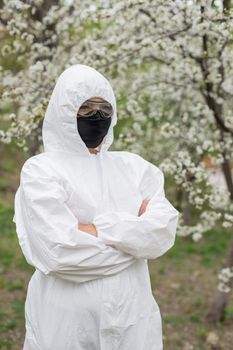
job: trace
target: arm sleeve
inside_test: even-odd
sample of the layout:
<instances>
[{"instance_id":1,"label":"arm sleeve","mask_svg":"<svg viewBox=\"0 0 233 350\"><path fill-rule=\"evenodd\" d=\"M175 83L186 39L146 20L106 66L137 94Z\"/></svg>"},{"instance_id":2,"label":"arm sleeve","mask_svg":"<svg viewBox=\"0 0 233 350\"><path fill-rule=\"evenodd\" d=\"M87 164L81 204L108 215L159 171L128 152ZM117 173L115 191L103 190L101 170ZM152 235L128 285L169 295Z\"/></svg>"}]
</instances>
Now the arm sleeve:
<instances>
[{"instance_id":1,"label":"arm sleeve","mask_svg":"<svg viewBox=\"0 0 233 350\"><path fill-rule=\"evenodd\" d=\"M164 186L164 176L162 171L156 166L139 156L136 160L141 165L138 167L137 174L143 167L142 175L138 184L138 188L144 198L150 199L145 212L140 217L124 211L120 212L107 212L98 215L93 219L99 236L105 243L115 247L119 250L128 253L137 258L154 259L162 255L174 245L179 213L165 197Z\"/></svg>"},{"instance_id":2,"label":"arm sleeve","mask_svg":"<svg viewBox=\"0 0 233 350\"><path fill-rule=\"evenodd\" d=\"M24 166L21 172L20 181L20 185L15 196L15 214L13 220L16 224L16 230L21 248L28 263L36 268L45 274L51 274L67 280L79 283L116 274L131 265L136 259L130 255L107 245L97 237L96 237L78 229L78 220L66 204L67 196L67 192L64 187L57 178L53 176L36 174L32 166Z\"/></svg>"}]
</instances>

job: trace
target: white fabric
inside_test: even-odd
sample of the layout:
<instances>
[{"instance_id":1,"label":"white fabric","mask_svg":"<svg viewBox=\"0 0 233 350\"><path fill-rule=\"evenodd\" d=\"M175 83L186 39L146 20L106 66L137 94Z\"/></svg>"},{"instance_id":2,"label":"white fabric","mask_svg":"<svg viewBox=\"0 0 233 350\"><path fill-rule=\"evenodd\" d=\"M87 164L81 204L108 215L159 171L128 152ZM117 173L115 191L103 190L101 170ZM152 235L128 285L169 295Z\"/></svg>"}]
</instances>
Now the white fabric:
<instances>
[{"instance_id":1,"label":"white fabric","mask_svg":"<svg viewBox=\"0 0 233 350\"><path fill-rule=\"evenodd\" d=\"M15 214L13 219L15 223L20 246L28 263L36 268L29 282L25 306L26 332L23 350L159 350L163 349L162 338L162 321L159 307L152 293L148 268L147 259L156 259L170 249L174 244L179 213L164 196L164 176L160 169L136 154L124 151L107 151L113 141L113 128L117 121L115 97L110 84L104 76L91 67L83 65L75 65L65 70L57 80L44 118L42 131L44 152L27 159L22 168L20 176L20 185L15 196ZM90 153L77 131L76 118L77 110L84 101L96 95L109 101L115 107L111 125L100 153L96 155ZM78 229L78 223L95 223L98 233L98 238ZM139 217L138 212L143 198L150 199L146 212Z\"/></svg>"}]
</instances>

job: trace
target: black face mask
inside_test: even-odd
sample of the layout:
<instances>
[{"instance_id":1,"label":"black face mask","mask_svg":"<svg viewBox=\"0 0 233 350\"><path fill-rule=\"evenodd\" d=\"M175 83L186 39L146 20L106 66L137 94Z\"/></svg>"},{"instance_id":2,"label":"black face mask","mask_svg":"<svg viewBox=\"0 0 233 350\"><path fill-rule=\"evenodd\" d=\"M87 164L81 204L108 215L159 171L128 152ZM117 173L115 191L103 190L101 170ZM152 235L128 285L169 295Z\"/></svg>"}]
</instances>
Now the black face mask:
<instances>
[{"instance_id":1,"label":"black face mask","mask_svg":"<svg viewBox=\"0 0 233 350\"><path fill-rule=\"evenodd\" d=\"M98 146L106 135L108 131L109 127L111 123L111 117L107 118L104 119L99 111L95 111L97 112L93 116L87 117L78 117L77 120L77 128L80 135L80 136L88 148L94 148Z\"/></svg>"}]
</instances>

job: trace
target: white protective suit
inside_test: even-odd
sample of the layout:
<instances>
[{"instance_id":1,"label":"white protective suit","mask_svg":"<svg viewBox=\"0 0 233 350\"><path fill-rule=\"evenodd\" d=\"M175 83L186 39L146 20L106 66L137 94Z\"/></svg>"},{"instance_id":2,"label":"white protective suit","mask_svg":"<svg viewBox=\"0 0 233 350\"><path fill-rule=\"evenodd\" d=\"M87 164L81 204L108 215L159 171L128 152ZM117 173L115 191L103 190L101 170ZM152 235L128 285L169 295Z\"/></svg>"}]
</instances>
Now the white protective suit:
<instances>
[{"instance_id":1,"label":"white protective suit","mask_svg":"<svg viewBox=\"0 0 233 350\"><path fill-rule=\"evenodd\" d=\"M147 259L156 259L169 250L174 244L179 213L164 196L164 176L160 169L136 154L125 151L107 151L113 141L113 128L117 121L117 113L115 96L108 80L96 70L86 65L78 64L67 68L58 78L44 118L42 132L44 152L28 158L23 165L20 176L20 185L15 195L15 214L13 219L22 251L28 263L36 268L29 282L25 305L25 319L26 333L23 350L159 350L163 349L161 316L159 307L152 294ZM101 97L110 102L114 109L114 114L100 153L91 154L78 133L76 121L78 109L85 100L96 96ZM92 223L96 226L98 238L78 229L78 223ZM150 199L146 211L139 217L138 213L141 203L144 198Z\"/></svg>"}]
</instances>

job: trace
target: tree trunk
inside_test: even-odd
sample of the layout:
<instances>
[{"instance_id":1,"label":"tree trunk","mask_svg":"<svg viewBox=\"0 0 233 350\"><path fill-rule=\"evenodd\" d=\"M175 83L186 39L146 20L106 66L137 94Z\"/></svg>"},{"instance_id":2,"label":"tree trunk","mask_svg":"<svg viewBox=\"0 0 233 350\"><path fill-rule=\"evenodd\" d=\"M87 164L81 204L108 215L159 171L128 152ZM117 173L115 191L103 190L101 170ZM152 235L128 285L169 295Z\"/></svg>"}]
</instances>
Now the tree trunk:
<instances>
[{"instance_id":1,"label":"tree trunk","mask_svg":"<svg viewBox=\"0 0 233 350\"><path fill-rule=\"evenodd\" d=\"M217 291L214 297L210 303L208 313L207 312L206 319L208 323L214 324L225 319L225 310L229 300L230 295L230 291L229 293L225 293L218 290ZM230 243L230 250L229 248L228 256L226 262L225 267L229 267L233 266L233 238ZM231 288L233 287L233 279L232 277L227 285Z\"/></svg>"},{"instance_id":2,"label":"tree trunk","mask_svg":"<svg viewBox=\"0 0 233 350\"><path fill-rule=\"evenodd\" d=\"M189 201L188 194L187 192L183 192L183 204L184 202L183 212L184 224L186 225L190 225L190 205Z\"/></svg>"},{"instance_id":3,"label":"tree trunk","mask_svg":"<svg viewBox=\"0 0 233 350\"><path fill-rule=\"evenodd\" d=\"M207 311L206 320L210 323L216 323L225 319L225 310L227 306L229 300L230 292L228 293L222 292L217 290L217 291L214 297L210 303L208 313ZM222 166L226 181L228 189L229 189L231 197L231 200L233 200L232 181L232 179L231 168L228 160L224 157L224 162ZM225 266L226 267L232 267L233 265L233 238L230 243L229 250L226 261ZM228 284L225 285L228 285L232 290L233 284L233 278L231 278Z\"/></svg>"},{"instance_id":4,"label":"tree trunk","mask_svg":"<svg viewBox=\"0 0 233 350\"><path fill-rule=\"evenodd\" d=\"M231 165L230 161L226 158L225 151L223 154L224 161L222 165L222 169L225 177L227 187L230 193L230 197L233 202L233 183L232 174Z\"/></svg>"},{"instance_id":5,"label":"tree trunk","mask_svg":"<svg viewBox=\"0 0 233 350\"><path fill-rule=\"evenodd\" d=\"M42 131L43 118L39 123L37 128L34 130L32 132L29 138L28 145L28 149L29 155L30 157L36 155L38 151L41 144L41 142L39 140L38 136L41 135Z\"/></svg>"},{"instance_id":6,"label":"tree trunk","mask_svg":"<svg viewBox=\"0 0 233 350\"><path fill-rule=\"evenodd\" d=\"M231 7L231 0L223 0L223 8L225 11L230 9Z\"/></svg>"},{"instance_id":7,"label":"tree trunk","mask_svg":"<svg viewBox=\"0 0 233 350\"><path fill-rule=\"evenodd\" d=\"M208 76L208 65L205 58L200 61L200 65L203 75L204 80L206 83L206 92L205 96L206 102L208 106L213 112L215 119L217 128L221 129L222 135L222 141L224 141L224 132L233 133L224 123L222 106L218 104L211 94L213 91L213 84L209 83L207 78ZM220 292L222 291L217 290L213 298L210 303L208 311L206 315L206 320L210 323L216 323L225 319L225 310L229 300L230 293ZM233 200L233 183L231 171L231 166L229 161L226 157L225 151L223 151L223 155L224 161L222 165L222 169L224 174L228 190L229 190L231 200ZM228 254L226 260L225 267L233 267L233 238L230 244ZM231 7L231 0L223 0L223 9L226 13ZM204 34L203 39L203 51L208 52L208 36ZM227 284L231 289L233 282L233 278ZM222 70L220 70L220 74L224 74ZM202 12L204 12L204 8L202 5Z\"/></svg>"},{"instance_id":8,"label":"tree trunk","mask_svg":"<svg viewBox=\"0 0 233 350\"><path fill-rule=\"evenodd\" d=\"M207 313L206 318L207 322L211 323L212 324L216 323L225 319L225 310L227 306L229 301L229 297L231 292L227 293L217 290L217 291L214 297L210 303L208 312ZM229 161L226 157L225 152L223 152L223 155L224 161L222 165L222 169L225 177L227 187L230 193L230 197L232 201L233 199L233 182L232 178L231 165ZM232 267L233 265L233 238L230 243L229 249L225 265L225 267ZM228 284L225 285L228 285L231 289L233 286L233 278L231 278Z\"/></svg>"},{"instance_id":9,"label":"tree trunk","mask_svg":"<svg viewBox=\"0 0 233 350\"><path fill-rule=\"evenodd\" d=\"M176 194L176 198L177 208L180 212L182 209L183 195L183 191L181 189L177 189Z\"/></svg>"}]
</instances>

